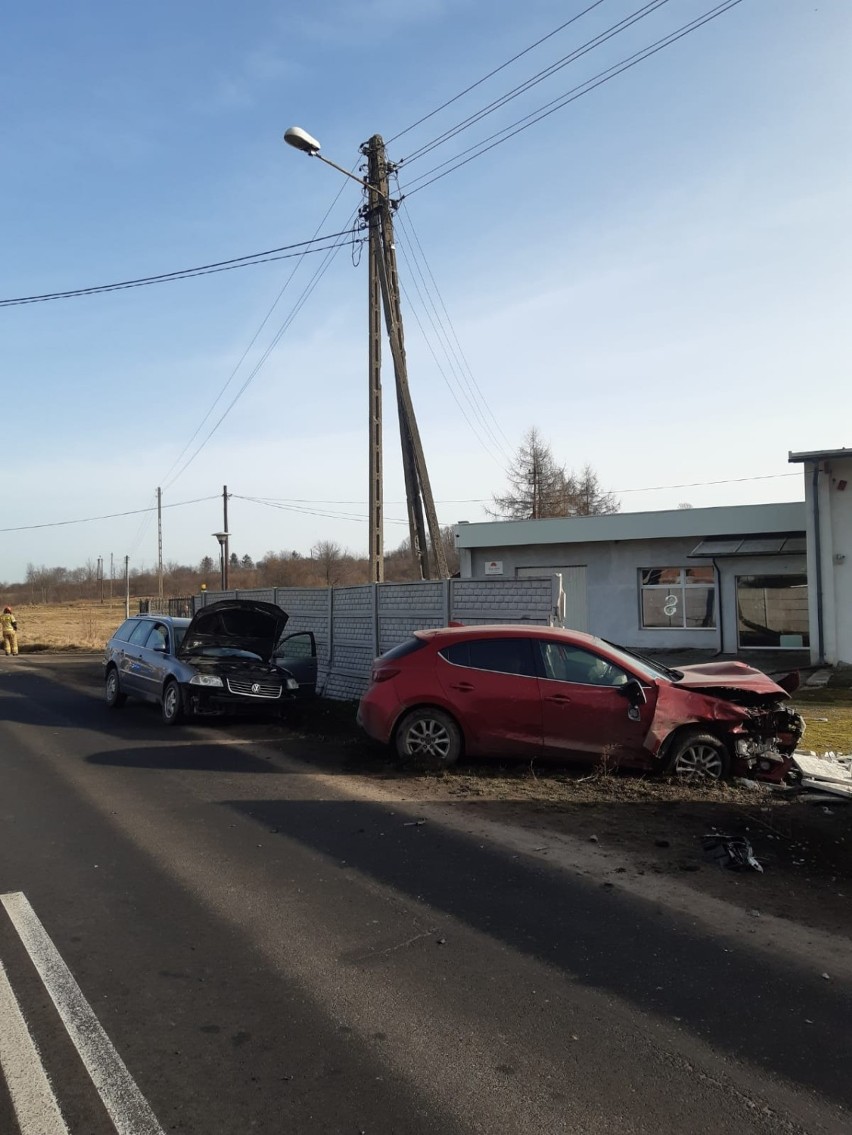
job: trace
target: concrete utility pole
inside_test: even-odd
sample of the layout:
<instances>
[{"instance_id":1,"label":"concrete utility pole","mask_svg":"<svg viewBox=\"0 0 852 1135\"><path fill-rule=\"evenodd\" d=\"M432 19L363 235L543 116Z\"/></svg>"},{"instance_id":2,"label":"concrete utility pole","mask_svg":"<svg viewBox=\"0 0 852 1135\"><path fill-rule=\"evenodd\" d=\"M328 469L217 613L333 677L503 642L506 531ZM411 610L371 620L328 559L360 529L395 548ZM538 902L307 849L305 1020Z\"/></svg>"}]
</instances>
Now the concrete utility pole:
<instances>
[{"instance_id":1,"label":"concrete utility pole","mask_svg":"<svg viewBox=\"0 0 852 1135\"><path fill-rule=\"evenodd\" d=\"M380 196L377 188L383 179L385 198L387 194L387 181L386 170L380 170L377 150L369 150L368 155L367 217L369 226L368 274L369 282L369 341L368 352L369 374L368 423L369 505L369 536L368 551L371 582L384 582L383 524L383 460L381 358L381 294L379 260L381 255Z\"/></svg>"},{"instance_id":2,"label":"concrete utility pole","mask_svg":"<svg viewBox=\"0 0 852 1135\"><path fill-rule=\"evenodd\" d=\"M223 486L223 530L225 537L222 549L223 562L222 571L222 591L228 590L229 554L228 502L228 493L227 486Z\"/></svg>"},{"instance_id":3,"label":"concrete utility pole","mask_svg":"<svg viewBox=\"0 0 852 1135\"><path fill-rule=\"evenodd\" d=\"M409 388L392 217L392 205L388 193L388 166L383 139L375 134L361 149L368 159L368 204L366 212L370 226L371 254L374 248L387 331L394 367L402 453L412 553L419 564L421 578L431 578L429 550L424 521L424 511L432 546L435 575L443 579L449 574L423 449ZM371 370L371 411L375 388ZM371 510L371 527L376 517ZM380 385L376 394L381 397Z\"/></svg>"},{"instance_id":4,"label":"concrete utility pole","mask_svg":"<svg viewBox=\"0 0 852 1135\"><path fill-rule=\"evenodd\" d=\"M163 572L162 543L162 490L158 486L157 491L158 542L158 596L161 601L164 595Z\"/></svg>"},{"instance_id":5,"label":"concrete utility pole","mask_svg":"<svg viewBox=\"0 0 852 1135\"><path fill-rule=\"evenodd\" d=\"M125 555L124 559L125 565L125 618L129 618L130 614L130 584L129 561L129 556Z\"/></svg>"}]
</instances>

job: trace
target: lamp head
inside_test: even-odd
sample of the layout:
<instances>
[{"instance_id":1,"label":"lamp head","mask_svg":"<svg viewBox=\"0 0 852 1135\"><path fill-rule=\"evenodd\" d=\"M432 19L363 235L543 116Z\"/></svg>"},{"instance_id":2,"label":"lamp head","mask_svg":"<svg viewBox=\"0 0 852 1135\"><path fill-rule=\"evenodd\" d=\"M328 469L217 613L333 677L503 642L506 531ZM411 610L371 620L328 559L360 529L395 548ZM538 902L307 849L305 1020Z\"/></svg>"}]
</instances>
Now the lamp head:
<instances>
[{"instance_id":1,"label":"lamp head","mask_svg":"<svg viewBox=\"0 0 852 1135\"><path fill-rule=\"evenodd\" d=\"M288 144L301 151L313 156L319 153L321 147L319 141L314 138L301 128L295 126L287 129L284 134L284 141Z\"/></svg>"}]
</instances>

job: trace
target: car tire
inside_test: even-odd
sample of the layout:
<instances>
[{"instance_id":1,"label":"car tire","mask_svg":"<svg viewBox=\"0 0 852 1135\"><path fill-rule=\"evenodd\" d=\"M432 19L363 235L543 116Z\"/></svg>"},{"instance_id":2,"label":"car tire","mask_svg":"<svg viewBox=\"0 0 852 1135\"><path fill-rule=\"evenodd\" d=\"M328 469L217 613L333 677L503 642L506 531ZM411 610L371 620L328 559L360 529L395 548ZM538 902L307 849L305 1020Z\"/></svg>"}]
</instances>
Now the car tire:
<instances>
[{"instance_id":1,"label":"car tire","mask_svg":"<svg viewBox=\"0 0 852 1135\"><path fill-rule=\"evenodd\" d=\"M183 720L183 711L181 693L178 683L170 679L164 686L161 703L162 715L164 723L170 726L175 726Z\"/></svg>"},{"instance_id":2,"label":"car tire","mask_svg":"<svg viewBox=\"0 0 852 1135\"><path fill-rule=\"evenodd\" d=\"M110 666L106 673L105 684L105 697L106 705L110 708L120 708L126 703L126 695L121 692L119 675L116 666Z\"/></svg>"},{"instance_id":3,"label":"car tire","mask_svg":"<svg viewBox=\"0 0 852 1135\"><path fill-rule=\"evenodd\" d=\"M727 746L716 735L690 730L674 740L669 750L666 767L666 773L687 783L720 781L726 779L730 773L731 758Z\"/></svg>"},{"instance_id":4,"label":"car tire","mask_svg":"<svg viewBox=\"0 0 852 1135\"><path fill-rule=\"evenodd\" d=\"M398 757L404 765L422 770L440 770L454 765L460 758L463 747L463 736L457 723L447 712L429 707L421 707L406 714L395 732L395 746Z\"/></svg>"}]
</instances>

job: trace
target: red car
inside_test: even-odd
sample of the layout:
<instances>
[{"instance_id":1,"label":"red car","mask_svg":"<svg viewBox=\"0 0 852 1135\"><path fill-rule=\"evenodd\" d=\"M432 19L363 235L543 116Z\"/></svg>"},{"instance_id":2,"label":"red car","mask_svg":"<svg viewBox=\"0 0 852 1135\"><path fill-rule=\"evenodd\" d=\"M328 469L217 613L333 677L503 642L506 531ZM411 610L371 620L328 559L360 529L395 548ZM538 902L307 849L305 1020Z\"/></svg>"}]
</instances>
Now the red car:
<instances>
[{"instance_id":1,"label":"red car","mask_svg":"<svg viewBox=\"0 0 852 1135\"><path fill-rule=\"evenodd\" d=\"M778 684L763 673L740 662L719 662L673 669L584 633L540 626L500 625L423 630L374 661L370 686L359 703L358 722L372 739L394 745L401 760L423 767L449 767L463 754L549 758L673 773L682 777L720 779L735 773L780 782L792 764L791 757L804 730L802 718L784 703L799 683L795 673Z\"/></svg>"}]
</instances>

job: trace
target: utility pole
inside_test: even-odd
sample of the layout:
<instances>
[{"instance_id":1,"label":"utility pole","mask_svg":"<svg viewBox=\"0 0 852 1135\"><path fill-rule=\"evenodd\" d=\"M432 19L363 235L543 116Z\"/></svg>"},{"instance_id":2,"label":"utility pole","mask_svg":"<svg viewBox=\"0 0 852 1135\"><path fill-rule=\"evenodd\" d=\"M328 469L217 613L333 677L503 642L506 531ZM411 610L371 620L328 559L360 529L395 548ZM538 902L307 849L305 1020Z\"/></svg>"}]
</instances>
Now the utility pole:
<instances>
[{"instance_id":1,"label":"utility pole","mask_svg":"<svg viewBox=\"0 0 852 1135\"><path fill-rule=\"evenodd\" d=\"M110 591L109 589L110 603L113 599L114 567L114 556L112 552L110 554Z\"/></svg>"},{"instance_id":2,"label":"utility pole","mask_svg":"<svg viewBox=\"0 0 852 1135\"><path fill-rule=\"evenodd\" d=\"M412 553L418 561L422 578L431 578L429 551L423 515L428 525L437 577L444 578L449 574L423 449L408 383L391 203L388 193L388 167L383 139L375 134L361 149L368 159L368 199L367 216L370 223L371 250L378 245L375 258L377 266L386 326L394 367L402 453ZM371 528L375 518L371 511ZM371 400L373 391L371 370Z\"/></svg>"},{"instance_id":3,"label":"utility pole","mask_svg":"<svg viewBox=\"0 0 852 1135\"><path fill-rule=\"evenodd\" d=\"M100 604L103 604L104 600L103 571L103 557L98 556L97 565L97 578Z\"/></svg>"},{"instance_id":4,"label":"utility pole","mask_svg":"<svg viewBox=\"0 0 852 1135\"><path fill-rule=\"evenodd\" d=\"M379 265L381 250L380 206L381 198L377 189L384 173L385 197L387 188L386 170L380 172L377 149L367 151L368 165L367 183L369 238L368 266L369 288L368 314L369 318L369 388L368 411L369 502L369 542L368 551L371 582L384 582L383 528L383 454L381 364L381 291Z\"/></svg>"},{"instance_id":5,"label":"utility pole","mask_svg":"<svg viewBox=\"0 0 852 1135\"><path fill-rule=\"evenodd\" d=\"M157 493L158 542L158 597L162 601L164 596L163 575L162 540L162 490L158 486Z\"/></svg>"},{"instance_id":6,"label":"utility pole","mask_svg":"<svg viewBox=\"0 0 852 1135\"><path fill-rule=\"evenodd\" d=\"M228 493L227 486L223 486L223 530L225 537L222 549L223 562L222 571L222 591L228 590L229 553L228 503Z\"/></svg>"},{"instance_id":7,"label":"utility pole","mask_svg":"<svg viewBox=\"0 0 852 1135\"><path fill-rule=\"evenodd\" d=\"M129 618L130 614L130 585L129 562L129 556L125 555L124 559L125 567L125 618Z\"/></svg>"}]
</instances>

